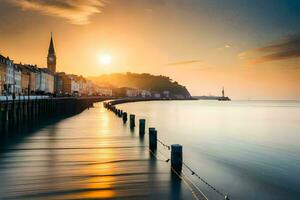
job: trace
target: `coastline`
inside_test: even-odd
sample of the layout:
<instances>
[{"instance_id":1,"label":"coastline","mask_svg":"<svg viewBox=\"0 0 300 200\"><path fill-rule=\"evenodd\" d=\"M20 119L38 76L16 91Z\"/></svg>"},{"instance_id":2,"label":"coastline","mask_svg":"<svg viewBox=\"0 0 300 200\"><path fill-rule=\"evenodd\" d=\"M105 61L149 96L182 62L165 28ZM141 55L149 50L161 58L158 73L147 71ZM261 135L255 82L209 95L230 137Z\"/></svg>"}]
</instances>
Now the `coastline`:
<instances>
[{"instance_id":1,"label":"coastline","mask_svg":"<svg viewBox=\"0 0 300 200\"><path fill-rule=\"evenodd\" d=\"M120 99L113 99L105 101L103 102L110 105L116 105L126 103L140 102L147 101L173 101L178 100L182 101L189 100L198 100L194 98L186 99L169 98L168 99L164 98L122 98Z\"/></svg>"}]
</instances>

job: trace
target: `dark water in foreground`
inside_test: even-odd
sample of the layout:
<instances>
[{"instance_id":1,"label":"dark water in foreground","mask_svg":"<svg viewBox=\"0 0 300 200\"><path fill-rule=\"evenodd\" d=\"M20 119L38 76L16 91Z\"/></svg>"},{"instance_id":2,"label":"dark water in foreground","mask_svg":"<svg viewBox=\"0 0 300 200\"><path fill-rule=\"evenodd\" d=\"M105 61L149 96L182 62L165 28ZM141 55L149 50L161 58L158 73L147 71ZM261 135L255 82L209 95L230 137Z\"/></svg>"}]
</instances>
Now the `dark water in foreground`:
<instances>
[{"instance_id":1,"label":"dark water in foreground","mask_svg":"<svg viewBox=\"0 0 300 200\"><path fill-rule=\"evenodd\" d=\"M178 143L184 145L184 160L198 173L210 183L230 195L232 199L261 199L265 200L288 199L300 199L300 101L236 101L228 102L206 101L183 101L161 102L150 102L130 103L117 106L127 111L134 113L139 117L146 118L149 126L155 126L158 130L158 137L169 144ZM197 180L193 179L199 187L209 196L212 192L207 187Z\"/></svg>"},{"instance_id":2,"label":"dark water in foreground","mask_svg":"<svg viewBox=\"0 0 300 200\"><path fill-rule=\"evenodd\" d=\"M178 178L170 173L170 166L162 157L155 158L149 153L147 145L147 138L140 139L137 133L129 129L128 125L123 125L122 121L112 113L104 109L101 104L96 104L94 108L86 110L82 113L47 126L26 136L21 140L11 140L15 142L5 146L1 143L0 164L0 199L6 200L11 199L41 200L54 199L165 199L193 199L190 191ZM17 135L21 138L21 132Z\"/></svg>"}]
</instances>

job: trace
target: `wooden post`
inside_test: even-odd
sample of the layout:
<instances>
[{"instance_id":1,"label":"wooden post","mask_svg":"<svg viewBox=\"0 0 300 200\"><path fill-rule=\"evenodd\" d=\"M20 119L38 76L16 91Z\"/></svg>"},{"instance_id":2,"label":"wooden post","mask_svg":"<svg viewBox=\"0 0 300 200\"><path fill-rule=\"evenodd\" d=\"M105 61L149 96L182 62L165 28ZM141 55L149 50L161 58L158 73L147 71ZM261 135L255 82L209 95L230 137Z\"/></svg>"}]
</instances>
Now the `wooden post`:
<instances>
[{"instance_id":1,"label":"wooden post","mask_svg":"<svg viewBox=\"0 0 300 200\"><path fill-rule=\"evenodd\" d=\"M16 124L16 104L14 98L11 105L11 128L14 129Z\"/></svg>"},{"instance_id":2,"label":"wooden post","mask_svg":"<svg viewBox=\"0 0 300 200\"><path fill-rule=\"evenodd\" d=\"M122 115L123 111L121 110L119 110L118 116L121 117L122 117Z\"/></svg>"},{"instance_id":3,"label":"wooden post","mask_svg":"<svg viewBox=\"0 0 300 200\"><path fill-rule=\"evenodd\" d=\"M22 110L23 118L22 116L23 120L24 124L27 120L27 114L26 116L27 112L26 103L24 99L22 102Z\"/></svg>"},{"instance_id":4,"label":"wooden post","mask_svg":"<svg viewBox=\"0 0 300 200\"><path fill-rule=\"evenodd\" d=\"M171 165L172 169L176 171L177 173L181 173L182 167L182 146L178 144L175 144L171 145Z\"/></svg>"},{"instance_id":5,"label":"wooden post","mask_svg":"<svg viewBox=\"0 0 300 200\"><path fill-rule=\"evenodd\" d=\"M36 117L36 107L35 103L36 103L34 99L30 101L32 101L32 120L35 121Z\"/></svg>"},{"instance_id":6,"label":"wooden post","mask_svg":"<svg viewBox=\"0 0 300 200\"><path fill-rule=\"evenodd\" d=\"M145 121L147 120L143 119L139 119L139 135L143 136L145 133Z\"/></svg>"},{"instance_id":7,"label":"wooden post","mask_svg":"<svg viewBox=\"0 0 300 200\"><path fill-rule=\"evenodd\" d=\"M2 104L0 101L0 136L3 131L3 113L2 108Z\"/></svg>"},{"instance_id":8,"label":"wooden post","mask_svg":"<svg viewBox=\"0 0 300 200\"><path fill-rule=\"evenodd\" d=\"M0 129L0 135L6 135L3 133L6 133L7 121L6 123L7 118L6 105L6 104L5 102L3 106L3 104L1 105L0 103L0 126L1 124Z\"/></svg>"},{"instance_id":9,"label":"wooden post","mask_svg":"<svg viewBox=\"0 0 300 200\"><path fill-rule=\"evenodd\" d=\"M130 114L130 128L134 128L135 126L135 115L134 114Z\"/></svg>"},{"instance_id":10,"label":"wooden post","mask_svg":"<svg viewBox=\"0 0 300 200\"><path fill-rule=\"evenodd\" d=\"M127 112L123 112L123 123L126 123L127 121Z\"/></svg>"},{"instance_id":11,"label":"wooden post","mask_svg":"<svg viewBox=\"0 0 300 200\"><path fill-rule=\"evenodd\" d=\"M149 128L149 147L152 152L156 152L157 148L157 132L155 128Z\"/></svg>"},{"instance_id":12,"label":"wooden post","mask_svg":"<svg viewBox=\"0 0 300 200\"><path fill-rule=\"evenodd\" d=\"M39 118L39 100L37 99L33 100L35 101L35 120L37 121Z\"/></svg>"},{"instance_id":13,"label":"wooden post","mask_svg":"<svg viewBox=\"0 0 300 200\"><path fill-rule=\"evenodd\" d=\"M17 121L16 125L19 126L21 121L21 117L19 116L21 116L20 101L19 99L16 106L16 117Z\"/></svg>"},{"instance_id":14,"label":"wooden post","mask_svg":"<svg viewBox=\"0 0 300 200\"><path fill-rule=\"evenodd\" d=\"M3 116L3 131L5 135L8 133L9 120L8 113L9 113L8 106L8 102L5 103L5 104Z\"/></svg>"},{"instance_id":15,"label":"wooden post","mask_svg":"<svg viewBox=\"0 0 300 200\"><path fill-rule=\"evenodd\" d=\"M27 118L29 123L32 123L31 119L32 121L31 116L31 104L30 100L27 100L27 104L26 102L27 106Z\"/></svg>"}]
</instances>

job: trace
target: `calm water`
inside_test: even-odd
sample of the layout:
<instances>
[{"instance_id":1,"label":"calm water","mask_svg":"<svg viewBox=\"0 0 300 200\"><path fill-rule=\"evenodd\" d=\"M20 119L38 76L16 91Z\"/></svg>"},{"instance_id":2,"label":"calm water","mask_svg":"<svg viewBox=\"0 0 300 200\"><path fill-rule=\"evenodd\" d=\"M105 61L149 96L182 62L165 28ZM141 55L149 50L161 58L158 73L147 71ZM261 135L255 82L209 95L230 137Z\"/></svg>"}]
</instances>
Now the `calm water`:
<instances>
[{"instance_id":1,"label":"calm water","mask_svg":"<svg viewBox=\"0 0 300 200\"><path fill-rule=\"evenodd\" d=\"M148 152L147 139L141 140L135 131L130 131L128 124L123 125L121 119L116 117L113 113L105 110L99 102L95 107L85 111L80 114L47 126L24 137L20 141L4 146L1 142L0 165L0 199L6 200L11 199L41 200L82 199L149 199L193 199L191 191L175 176L170 173L170 165L161 157L155 158ZM18 133L19 137L23 133Z\"/></svg>"},{"instance_id":2,"label":"calm water","mask_svg":"<svg viewBox=\"0 0 300 200\"><path fill-rule=\"evenodd\" d=\"M149 102L130 103L117 106L131 113L135 113L138 118L142 117L147 119L148 125L158 128L158 137L169 144L178 143L182 144L184 148L184 160L198 173L210 183L219 189L229 194L232 199L273 199L300 199L300 101L236 101L228 102L206 101L182 101ZM198 180L192 178L208 196L214 193ZM167 151L162 151L162 153L168 156Z\"/></svg>"}]
</instances>

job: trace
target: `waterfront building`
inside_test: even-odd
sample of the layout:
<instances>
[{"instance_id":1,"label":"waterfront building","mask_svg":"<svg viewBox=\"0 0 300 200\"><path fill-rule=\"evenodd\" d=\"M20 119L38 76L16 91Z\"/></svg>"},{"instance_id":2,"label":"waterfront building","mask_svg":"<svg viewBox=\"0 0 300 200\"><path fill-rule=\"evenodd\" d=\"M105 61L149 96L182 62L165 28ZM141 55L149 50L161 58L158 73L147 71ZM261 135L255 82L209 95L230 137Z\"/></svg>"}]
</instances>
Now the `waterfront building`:
<instances>
[{"instance_id":1,"label":"waterfront building","mask_svg":"<svg viewBox=\"0 0 300 200\"><path fill-rule=\"evenodd\" d=\"M89 96L93 95L95 87L92 81L88 80L87 79L86 88L88 97Z\"/></svg>"},{"instance_id":2,"label":"waterfront building","mask_svg":"<svg viewBox=\"0 0 300 200\"><path fill-rule=\"evenodd\" d=\"M76 76L72 75L69 75L63 72L59 72L61 73L57 73L57 74L60 78L62 82L62 94L65 95L78 95L79 91L79 84L76 80Z\"/></svg>"},{"instance_id":3,"label":"waterfront building","mask_svg":"<svg viewBox=\"0 0 300 200\"><path fill-rule=\"evenodd\" d=\"M43 75L42 77L42 73L40 69L38 67L36 75L35 79L36 77L35 83L36 81L36 94L42 94L45 87L45 80Z\"/></svg>"},{"instance_id":4,"label":"waterfront building","mask_svg":"<svg viewBox=\"0 0 300 200\"><path fill-rule=\"evenodd\" d=\"M22 91L21 81L22 79L22 74L20 66L16 65L14 65L14 81L12 87L12 92L10 93L14 93L16 95L20 95Z\"/></svg>"},{"instance_id":5,"label":"waterfront building","mask_svg":"<svg viewBox=\"0 0 300 200\"><path fill-rule=\"evenodd\" d=\"M30 72L26 65L22 65L21 63L19 64L15 64L15 80L16 90L16 94L21 94L25 95L28 94L28 89L30 85ZM21 74L20 81L19 79L19 74ZM20 85L19 83L20 82Z\"/></svg>"},{"instance_id":6,"label":"waterfront building","mask_svg":"<svg viewBox=\"0 0 300 200\"><path fill-rule=\"evenodd\" d=\"M134 88L124 87L120 87L122 88L115 88L113 89L113 93L115 96L124 97L138 97L139 95L139 90Z\"/></svg>"},{"instance_id":7,"label":"waterfront building","mask_svg":"<svg viewBox=\"0 0 300 200\"><path fill-rule=\"evenodd\" d=\"M96 91L97 95L102 96L113 96L113 93L111 88L99 87L95 89L97 90Z\"/></svg>"},{"instance_id":8,"label":"waterfront building","mask_svg":"<svg viewBox=\"0 0 300 200\"><path fill-rule=\"evenodd\" d=\"M4 88L6 80L6 58L4 56L0 55L0 95L4 94L4 90L5 90Z\"/></svg>"},{"instance_id":9,"label":"waterfront building","mask_svg":"<svg viewBox=\"0 0 300 200\"><path fill-rule=\"evenodd\" d=\"M54 91L56 95L62 95L63 93L63 82L62 78L59 73L56 73L54 76Z\"/></svg>"},{"instance_id":10,"label":"waterfront building","mask_svg":"<svg viewBox=\"0 0 300 200\"><path fill-rule=\"evenodd\" d=\"M125 96L130 97L137 97L139 94L139 90L134 88L123 87L125 88L121 88L121 90L125 90Z\"/></svg>"},{"instance_id":11,"label":"waterfront building","mask_svg":"<svg viewBox=\"0 0 300 200\"><path fill-rule=\"evenodd\" d=\"M51 34L50 42L49 46L47 60L47 68L53 73L57 72L56 71L56 55L54 47L52 32Z\"/></svg>"},{"instance_id":12,"label":"waterfront building","mask_svg":"<svg viewBox=\"0 0 300 200\"><path fill-rule=\"evenodd\" d=\"M38 71L36 78L36 88L37 88L36 92L39 94L53 94L54 92L54 75L49 69L45 68L39 68Z\"/></svg>"},{"instance_id":13,"label":"waterfront building","mask_svg":"<svg viewBox=\"0 0 300 200\"><path fill-rule=\"evenodd\" d=\"M161 98L161 94L158 92L152 92L152 97L157 98Z\"/></svg>"},{"instance_id":14,"label":"waterfront building","mask_svg":"<svg viewBox=\"0 0 300 200\"><path fill-rule=\"evenodd\" d=\"M14 66L13 61L8 58L10 57L7 57L6 60L6 75L5 80L4 89L6 92L6 94L11 94L13 93L14 77L15 73L14 75Z\"/></svg>"},{"instance_id":15,"label":"waterfront building","mask_svg":"<svg viewBox=\"0 0 300 200\"><path fill-rule=\"evenodd\" d=\"M163 91L163 97L166 98L170 98L170 92L168 91Z\"/></svg>"},{"instance_id":16,"label":"waterfront building","mask_svg":"<svg viewBox=\"0 0 300 200\"><path fill-rule=\"evenodd\" d=\"M151 92L147 90L139 90L139 96L141 96L143 98L151 97Z\"/></svg>"},{"instance_id":17,"label":"waterfront building","mask_svg":"<svg viewBox=\"0 0 300 200\"><path fill-rule=\"evenodd\" d=\"M47 94L53 94L54 92L54 73L50 70L47 68L43 68L41 69L43 74L45 78L45 88L44 92Z\"/></svg>"},{"instance_id":18,"label":"waterfront building","mask_svg":"<svg viewBox=\"0 0 300 200\"><path fill-rule=\"evenodd\" d=\"M70 77L71 81L71 94L73 95L77 95L75 96L79 95L80 84L79 83L79 79L77 75L71 74L72 75L67 75Z\"/></svg>"},{"instance_id":19,"label":"waterfront building","mask_svg":"<svg viewBox=\"0 0 300 200\"><path fill-rule=\"evenodd\" d=\"M77 76L76 79L77 83L78 81L79 87L79 93L81 96L86 95L88 94L87 87L87 82L85 78L82 77L84 76Z\"/></svg>"},{"instance_id":20,"label":"waterfront building","mask_svg":"<svg viewBox=\"0 0 300 200\"><path fill-rule=\"evenodd\" d=\"M28 71L30 75L29 84L29 90L30 94L35 94L37 90L37 84L36 80L39 72L39 70L36 65L24 65L24 69L25 67Z\"/></svg>"}]
</instances>

